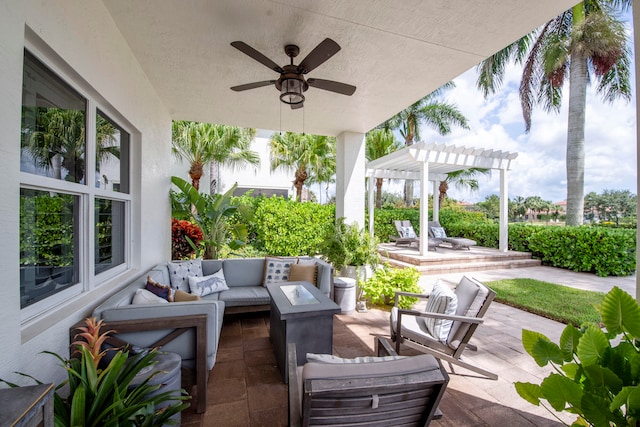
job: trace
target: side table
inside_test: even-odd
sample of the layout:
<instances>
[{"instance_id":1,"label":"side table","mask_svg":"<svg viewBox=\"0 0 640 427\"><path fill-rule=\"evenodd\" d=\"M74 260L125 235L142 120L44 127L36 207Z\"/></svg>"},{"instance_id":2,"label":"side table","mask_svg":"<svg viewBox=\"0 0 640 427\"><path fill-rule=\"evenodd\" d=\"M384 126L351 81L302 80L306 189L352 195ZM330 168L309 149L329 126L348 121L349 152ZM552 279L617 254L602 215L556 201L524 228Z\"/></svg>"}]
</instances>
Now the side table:
<instances>
[{"instance_id":1,"label":"side table","mask_svg":"<svg viewBox=\"0 0 640 427\"><path fill-rule=\"evenodd\" d=\"M53 404L54 384L42 384L40 385L0 389L0 425L1 426L32 427L40 426L49 427L53 427L54 423Z\"/></svg>"}]
</instances>

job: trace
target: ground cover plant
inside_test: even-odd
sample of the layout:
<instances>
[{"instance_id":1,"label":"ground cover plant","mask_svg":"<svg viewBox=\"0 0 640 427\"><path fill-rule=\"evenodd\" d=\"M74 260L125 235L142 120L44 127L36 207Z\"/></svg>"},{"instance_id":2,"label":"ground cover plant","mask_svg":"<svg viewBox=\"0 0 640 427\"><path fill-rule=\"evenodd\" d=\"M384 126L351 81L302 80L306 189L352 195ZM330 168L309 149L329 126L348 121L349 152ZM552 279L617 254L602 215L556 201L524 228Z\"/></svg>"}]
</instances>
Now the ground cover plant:
<instances>
[{"instance_id":1,"label":"ground cover plant","mask_svg":"<svg viewBox=\"0 0 640 427\"><path fill-rule=\"evenodd\" d=\"M496 301L551 319L578 327L586 323L598 323L600 316L596 307L600 305L605 297L603 293L572 288L547 282L523 278L516 278L487 282L486 284L497 292Z\"/></svg>"}]
</instances>

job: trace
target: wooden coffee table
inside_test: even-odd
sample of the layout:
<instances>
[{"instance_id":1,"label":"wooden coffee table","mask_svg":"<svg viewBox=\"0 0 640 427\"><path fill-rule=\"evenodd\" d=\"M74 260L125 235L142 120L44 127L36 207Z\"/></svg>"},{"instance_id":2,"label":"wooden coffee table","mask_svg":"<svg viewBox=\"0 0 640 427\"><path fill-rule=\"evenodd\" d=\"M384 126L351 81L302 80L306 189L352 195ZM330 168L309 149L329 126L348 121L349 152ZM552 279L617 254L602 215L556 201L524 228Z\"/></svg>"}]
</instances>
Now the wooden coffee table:
<instances>
[{"instance_id":1,"label":"wooden coffee table","mask_svg":"<svg viewBox=\"0 0 640 427\"><path fill-rule=\"evenodd\" d=\"M306 353L313 353L332 354L333 315L341 312L340 307L309 282L283 282L268 285L266 286L271 298L270 327L270 337L273 345L277 363L285 382L288 383L287 360L287 343L295 343L297 350L297 366L306 363Z\"/></svg>"}]
</instances>

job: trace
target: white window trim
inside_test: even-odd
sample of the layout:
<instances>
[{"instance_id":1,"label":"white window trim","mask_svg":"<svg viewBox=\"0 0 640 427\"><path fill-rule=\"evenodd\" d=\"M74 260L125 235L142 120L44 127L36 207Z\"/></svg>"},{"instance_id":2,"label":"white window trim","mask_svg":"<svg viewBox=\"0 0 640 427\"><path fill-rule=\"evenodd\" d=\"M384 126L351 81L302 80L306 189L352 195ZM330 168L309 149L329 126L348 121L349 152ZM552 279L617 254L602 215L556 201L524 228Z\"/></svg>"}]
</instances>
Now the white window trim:
<instances>
[{"instance_id":1,"label":"white window trim","mask_svg":"<svg viewBox=\"0 0 640 427\"><path fill-rule=\"evenodd\" d=\"M118 276L132 270L132 227L134 215L132 202L134 149L133 144L139 139L134 136L139 133L124 117L105 102L101 102L103 97L74 72L66 72L70 67L55 55L39 47L44 43L39 40L29 40L29 31L24 46L30 53L87 100L86 106L87 122L85 159L86 171L85 184L74 183L20 171L20 188L25 188L58 192L80 196L80 216L78 220L78 247L79 251L78 262L79 271L78 278L79 282L42 300L21 309L21 323L24 328L42 316L62 309L67 305L103 284ZM95 187L93 178L95 167L95 132L96 116L98 109L129 134L129 194L115 192ZM125 202L125 211L124 262L101 273L95 275L95 242L94 207L96 198L100 198Z\"/></svg>"}]
</instances>

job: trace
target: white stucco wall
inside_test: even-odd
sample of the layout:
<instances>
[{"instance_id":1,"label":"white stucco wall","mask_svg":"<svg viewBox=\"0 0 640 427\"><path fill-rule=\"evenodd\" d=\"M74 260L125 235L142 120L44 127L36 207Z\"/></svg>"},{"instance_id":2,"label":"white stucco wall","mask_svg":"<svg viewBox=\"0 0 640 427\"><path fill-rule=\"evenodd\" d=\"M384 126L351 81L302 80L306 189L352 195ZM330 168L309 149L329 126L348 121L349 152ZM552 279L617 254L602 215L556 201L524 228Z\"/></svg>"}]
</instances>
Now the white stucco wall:
<instances>
[{"instance_id":1,"label":"white stucco wall","mask_svg":"<svg viewBox=\"0 0 640 427\"><path fill-rule=\"evenodd\" d=\"M0 166L3 176L0 182L0 268L2 275L0 287L0 377L22 382L12 371L24 371L46 381L58 381L65 376L53 357L38 354L45 349L67 355L68 327L84 317L107 295L123 284L126 277L118 277L91 291L74 298L27 324L21 324L19 281L19 181L20 147L19 141L23 58L26 27L45 43L42 50L51 49L86 85L102 96L101 102L110 106L125 118L133 130L131 167L132 181L132 265L136 270L126 274L128 278L170 257L170 209L167 196L169 185L171 125L170 117L102 3L96 0L51 0L46 2L33 0L3 0L0 4L0 148Z\"/></svg>"}]
</instances>

